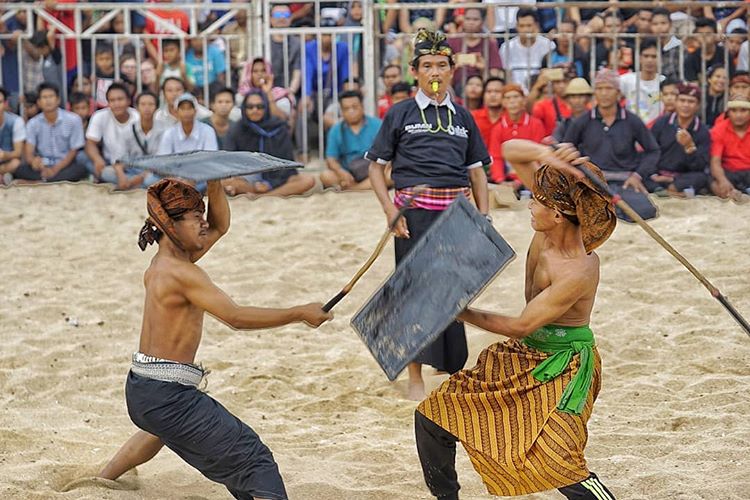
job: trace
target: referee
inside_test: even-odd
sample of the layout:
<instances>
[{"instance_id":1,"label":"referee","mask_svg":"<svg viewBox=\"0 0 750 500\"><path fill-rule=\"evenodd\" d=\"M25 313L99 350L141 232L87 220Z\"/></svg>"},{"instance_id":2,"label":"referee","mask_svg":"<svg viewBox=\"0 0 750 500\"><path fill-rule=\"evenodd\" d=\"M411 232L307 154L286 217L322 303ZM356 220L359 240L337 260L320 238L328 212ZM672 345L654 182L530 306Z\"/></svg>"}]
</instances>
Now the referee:
<instances>
[{"instance_id":1,"label":"referee","mask_svg":"<svg viewBox=\"0 0 750 500\"><path fill-rule=\"evenodd\" d=\"M390 108L371 147L364 157L370 160L369 175L372 187L389 221L395 218L405 199L413 197L412 206L395 227L395 253L397 266L440 214L458 196L462 194L469 198L473 197L481 214L488 214L488 189L484 167L492 162L481 137L480 132L468 110L452 102L448 89L454 73L453 51L442 33L420 28L415 38L411 72L417 81L419 89L415 97L399 102ZM421 370L422 364L429 364L438 370L453 373L463 368L468 354L464 327L462 323L454 322L408 366L409 382L408 395L411 400L422 400L425 394ZM389 161L392 165L392 179L395 185L394 200L389 197L384 168ZM425 185L429 188L414 197L414 186Z\"/></svg>"}]
</instances>

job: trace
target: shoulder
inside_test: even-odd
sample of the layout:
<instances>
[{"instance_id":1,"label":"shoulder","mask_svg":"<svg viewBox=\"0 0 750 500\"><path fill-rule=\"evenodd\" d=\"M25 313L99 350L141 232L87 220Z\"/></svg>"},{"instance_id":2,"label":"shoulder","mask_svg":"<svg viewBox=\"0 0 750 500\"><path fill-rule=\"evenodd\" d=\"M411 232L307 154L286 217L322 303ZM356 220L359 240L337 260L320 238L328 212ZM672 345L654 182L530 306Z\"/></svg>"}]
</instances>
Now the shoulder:
<instances>
[{"instance_id":1,"label":"shoulder","mask_svg":"<svg viewBox=\"0 0 750 500\"><path fill-rule=\"evenodd\" d=\"M656 118L651 128L652 131L657 130L659 130L664 127L668 124L671 116L671 114L666 114L666 113Z\"/></svg>"},{"instance_id":2,"label":"shoulder","mask_svg":"<svg viewBox=\"0 0 750 500\"><path fill-rule=\"evenodd\" d=\"M365 117L367 126L379 127L382 123L381 119L374 116L366 115Z\"/></svg>"},{"instance_id":3,"label":"shoulder","mask_svg":"<svg viewBox=\"0 0 750 500\"><path fill-rule=\"evenodd\" d=\"M69 123L74 124L80 124L82 127L82 121L80 117L76 114L69 111L64 110L60 110L62 120Z\"/></svg>"}]
</instances>

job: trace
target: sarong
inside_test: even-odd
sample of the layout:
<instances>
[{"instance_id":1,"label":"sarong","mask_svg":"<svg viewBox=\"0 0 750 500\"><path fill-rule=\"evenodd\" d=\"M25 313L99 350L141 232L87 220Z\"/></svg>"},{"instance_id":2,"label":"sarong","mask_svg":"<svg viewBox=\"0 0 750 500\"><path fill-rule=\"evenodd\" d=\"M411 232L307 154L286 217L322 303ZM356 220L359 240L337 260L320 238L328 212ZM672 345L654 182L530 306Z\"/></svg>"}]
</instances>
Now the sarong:
<instances>
[{"instance_id":1,"label":"sarong","mask_svg":"<svg viewBox=\"0 0 750 500\"><path fill-rule=\"evenodd\" d=\"M585 480L590 475L583 455L587 439L587 423L600 388L601 361L594 343L593 332L587 327L565 327L549 325L538 330L521 342L514 340L494 344L482 351L475 367L455 373L420 404L418 410L429 419L459 439L465 448L474 467L482 478L490 494L502 496L521 495L563 487Z\"/></svg>"},{"instance_id":2,"label":"sarong","mask_svg":"<svg viewBox=\"0 0 750 500\"><path fill-rule=\"evenodd\" d=\"M264 498L275 500L287 500L287 495L278 468L269 449L254 431L215 400L181 377L182 382L162 380L172 371L193 371L199 367L156 359L160 380L136 374L136 362L142 365L148 361L137 353L134 357L134 368L129 372L126 384L126 398L129 415L134 424L143 430L159 437L166 446L209 479L224 485L235 498L245 500ZM141 366L141 373L146 373Z\"/></svg>"}]
</instances>

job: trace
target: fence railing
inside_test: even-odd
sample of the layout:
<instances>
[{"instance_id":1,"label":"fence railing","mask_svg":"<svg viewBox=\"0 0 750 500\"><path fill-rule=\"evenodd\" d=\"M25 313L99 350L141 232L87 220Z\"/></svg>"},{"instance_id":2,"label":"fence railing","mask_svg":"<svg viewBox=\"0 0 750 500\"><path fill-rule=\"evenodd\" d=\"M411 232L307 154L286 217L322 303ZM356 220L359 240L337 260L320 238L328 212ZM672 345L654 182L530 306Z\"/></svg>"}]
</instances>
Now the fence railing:
<instances>
[{"instance_id":1,"label":"fence railing","mask_svg":"<svg viewBox=\"0 0 750 500\"><path fill-rule=\"evenodd\" d=\"M24 91L24 42L30 41L37 28L51 29L62 50L61 68L74 68L78 86L84 77L85 59L92 63L85 71L95 77L94 62L97 44L106 41L113 45L115 78L120 79L120 61L123 45L134 45L137 68L135 86L139 92L144 86L141 65L146 55L161 54L161 44L166 39L178 39L183 60L190 40L199 40L205 55L209 45L218 41L223 46L225 64L224 79L229 83L237 79L232 66L234 45L244 45L248 61L261 55L268 61L271 57L271 37L283 37L283 85L289 87L291 76L289 69L289 40L296 40L300 48L301 88L297 94L299 101L296 139L298 150L306 157L314 148L323 157L325 132L323 116L326 103L338 101L339 85L323 81L322 40L329 36L347 46L347 80L360 79L364 88L366 113L375 114L379 73L385 62L383 48L395 42L407 48L412 35L408 33L386 33L384 21L389 13L425 9L489 9L509 11L518 7L527 8L529 4L443 3L382 3L372 0L363 0L361 26L321 27L321 1L315 0L313 11L314 26L296 28L271 26L271 10L275 4L293 4L293 0L253 0L240 3L58 3L48 10L43 4L0 3L0 21L6 22L15 17L25 17L26 25L20 34L0 32L0 40L12 47L17 61L16 74L20 91ZM718 9L747 7L744 1L683 1L671 2L555 1L535 3L536 10L553 11L558 25L573 8L611 10L665 7L672 12L686 12L707 7ZM585 54L586 74L593 75L597 68L597 45L601 42L617 47L624 43L631 52L636 79L640 78L639 48L646 35L634 33L580 33L552 34L552 41L567 41L569 58L575 58L575 41L587 41L588 50ZM475 36L489 40L487 51L510 41L515 35L509 32L497 33L485 30ZM678 55L678 79L685 78L684 63L688 55L685 39L682 35ZM314 56L316 79L311 88L331 90L311 92L305 83L310 75L304 60ZM341 69L337 63L338 44L332 43L331 81L338 83ZM222 33L223 28L236 21L241 12L245 29ZM69 75L66 71L62 76L62 96L66 102L69 95ZM138 18L151 26L153 32L143 33L131 22ZM658 66L661 71L665 38L657 40ZM728 72L730 56L728 44L723 44L724 66ZM204 83L208 81L209 69L205 56L201 70ZM625 50L614 51L613 65L618 66ZM122 22L119 32L110 32L111 24L118 19ZM316 54L308 54L308 43L315 39ZM205 84L202 89L204 101L209 102L209 86ZM466 40L466 33L450 33L449 37ZM3 73L2 65L0 69L0 84L12 77ZM698 46L705 51L707 47L706 39L698 38ZM705 61L701 61L701 75L708 70ZM706 85L702 85L703 104L708 91Z\"/></svg>"}]
</instances>

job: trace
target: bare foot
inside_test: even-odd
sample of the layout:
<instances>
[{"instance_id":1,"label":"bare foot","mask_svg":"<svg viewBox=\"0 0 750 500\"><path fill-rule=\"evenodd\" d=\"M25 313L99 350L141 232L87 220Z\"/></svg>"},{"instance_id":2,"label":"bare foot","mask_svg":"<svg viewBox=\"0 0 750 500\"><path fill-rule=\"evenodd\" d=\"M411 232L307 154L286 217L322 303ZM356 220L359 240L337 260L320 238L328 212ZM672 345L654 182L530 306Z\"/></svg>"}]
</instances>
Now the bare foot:
<instances>
[{"instance_id":1,"label":"bare foot","mask_svg":"<svg viewBox=\"0 0 750 500\"><path fill-rule=\"evenodd\" d=\"M270 185L266 182L260 181L261 182L256 182L254 183L254 187L255 193L260 194L266 193L270 191L271 189Z\"/></svg>"},{"instance_id":2,"label":"bare foot","mask_svg":"<svg viewBox=\"0 0 750 500\"><path fill-rule=\"evenodd\" d=\"M419 379L420 380L409 380L408 384L408 388L407 399L414 401L420 401L424 399L426 395L425 388L423 380Z\"/></svg>"}]
</instances>

